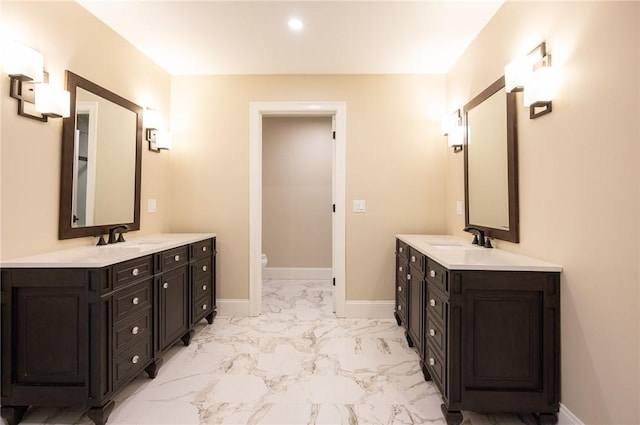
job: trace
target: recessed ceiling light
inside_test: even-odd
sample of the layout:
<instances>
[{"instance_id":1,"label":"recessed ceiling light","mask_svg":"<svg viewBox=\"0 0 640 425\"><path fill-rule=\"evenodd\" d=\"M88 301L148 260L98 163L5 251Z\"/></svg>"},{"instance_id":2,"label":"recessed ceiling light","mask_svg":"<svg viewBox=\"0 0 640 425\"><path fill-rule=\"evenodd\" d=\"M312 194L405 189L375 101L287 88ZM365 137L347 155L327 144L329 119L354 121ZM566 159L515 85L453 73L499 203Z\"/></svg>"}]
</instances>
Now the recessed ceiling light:
<instances>
[{"instance_id":1,"label":"recessed ceiling light","mask_svg":"<svg viewBox=\"0 0 640 425\"><path fill-rule=\"evenodd\" d=\"M301 31L303 27L303 23L300 19L296 18L291 18L288 22L288 24L289 28L293 31Z\"/></svg>"}]
</instances>

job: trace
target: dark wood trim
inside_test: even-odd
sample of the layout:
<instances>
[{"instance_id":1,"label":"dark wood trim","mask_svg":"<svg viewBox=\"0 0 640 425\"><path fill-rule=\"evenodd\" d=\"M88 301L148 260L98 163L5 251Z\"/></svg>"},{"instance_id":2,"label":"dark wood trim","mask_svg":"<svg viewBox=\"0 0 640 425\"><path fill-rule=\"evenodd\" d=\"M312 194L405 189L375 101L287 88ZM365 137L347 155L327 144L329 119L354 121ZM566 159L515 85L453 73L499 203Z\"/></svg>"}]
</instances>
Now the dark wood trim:
<instances>
[{"instance_id":1,"label":"dark wood trim","mask_svg":"<svg viewBox=\"0 0 640 425\"><path fill-rule=\"evenodd\" d=\"M142 147L143 113L143 108L124 98L94 83L67 70L65 74L66 78L66 88L70 93L70 117L63 119L63 130L61 160L60 201L59 210L59 239L66 239L100 235L108 233L108 229L116 225L126 224L130 231L140 230L140 206ZM82 88L134 112L137 118L136 141L135 181L134 220L130 223L110 223L102 225L79 227L73 227L71 223L72 212L73 188L74 141L77 91L78 87Z\"/></svg>"},{"instance_id":2,"label":"dark wood trim","mask_svg":"<svg viewBox=\"0 0 640 425\"><path fill-rule=\"evenodd\" d=\"M465 226L471 226L484 231L487 236L494 238L517 243L519 242L519 204L518 171L517 126L516 93L506 93L507 129L508 193L509 215L509 230L488 227L470 222L469 216L468 145L468 132L464 131L464 180L465 202ZM502 76L465 105L463 109L463 124L466 129L468 125L468 112L486 100L505 86L504 76Z\"/></svg>"}]
</instances>

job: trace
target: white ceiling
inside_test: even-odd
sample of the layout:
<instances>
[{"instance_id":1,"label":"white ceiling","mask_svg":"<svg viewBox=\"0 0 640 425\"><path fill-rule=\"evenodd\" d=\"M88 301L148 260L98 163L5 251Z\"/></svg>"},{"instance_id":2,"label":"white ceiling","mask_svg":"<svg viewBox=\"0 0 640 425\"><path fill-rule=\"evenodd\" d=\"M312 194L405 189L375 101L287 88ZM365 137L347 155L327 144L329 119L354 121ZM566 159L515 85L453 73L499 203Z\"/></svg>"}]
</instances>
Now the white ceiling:
<instances>
[{"instance_id":1,"label":"white ceiling","mask_svg":"<svg viewBox=\"0 0 640 425\"><path fill-rule=\"evenodd\" d=\"M126 0L116 1L94 0L76 0L171 74L277 74L442 73L447 71L501 6L504 0L357 1L342 0L338 1L218 1L204 0L196 1ZM297 34L288 29L287 22L292 16L303 20L304 28Z\"/></svg>"}]
</instances>

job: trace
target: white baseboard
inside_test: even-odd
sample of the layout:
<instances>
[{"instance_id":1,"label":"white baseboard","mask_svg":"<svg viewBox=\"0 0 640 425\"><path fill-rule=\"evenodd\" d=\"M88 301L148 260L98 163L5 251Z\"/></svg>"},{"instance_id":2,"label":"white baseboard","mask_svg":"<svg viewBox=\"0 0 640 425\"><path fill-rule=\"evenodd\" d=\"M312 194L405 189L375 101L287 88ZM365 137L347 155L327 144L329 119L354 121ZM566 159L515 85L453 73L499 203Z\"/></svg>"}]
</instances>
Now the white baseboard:
<instances>
[{"instance_id":1,"label":"white baseboard","mask_svg":"<svg viewBox=\"0 0 640 425\"><path fill-rule=\"evenodd\" d=\"M331 268L296 268L274 267L268 267L263 270L263 279L299 280L328 280L333 278L333 272Z\"/></svg>"},{"instance_id":2,"label":"white baseboard","mask_svg":"<svg viewBox=\"0 0 640 425\"><path fill-rule=\"evenodd\" d=\"M216 302L218 315L226 317L239 316L241 317L250 315L249 299L217 299Z\"/></svg>"},{"instance_id":3,"label":"white baseboard","mask_svg":"<svg viewBox=\"0 0 640 425\"><path fill-rule=\"evenodd\" d=\"M558 416L558 420L557 425L586 425L563 404L560 404L560 408Z\"/></svg>"},{"instance_id":4,"label":"white baseboard","mask_svg":"<svg viewBox=\"0 0 640 425\"><path fill-rule=\"evenodd\" d=\"M345 317L351 319L365 318L368 319L394 319L393 315L395 303L392 299L389 301L346 301L345 306Z\"/></svg>"}]
</instances>

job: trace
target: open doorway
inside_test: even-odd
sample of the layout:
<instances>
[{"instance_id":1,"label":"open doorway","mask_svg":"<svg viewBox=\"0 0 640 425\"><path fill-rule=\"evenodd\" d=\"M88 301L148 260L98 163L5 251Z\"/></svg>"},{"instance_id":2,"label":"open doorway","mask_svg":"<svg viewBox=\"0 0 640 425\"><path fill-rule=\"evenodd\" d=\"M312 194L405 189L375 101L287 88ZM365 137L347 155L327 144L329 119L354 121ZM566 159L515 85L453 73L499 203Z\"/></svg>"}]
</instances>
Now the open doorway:
<instances>
[{"instance_id":1,"label":"open doorway","mask_svg":"<svg viewBox=\"0 0 640 425\"><path fill-rule=\"evenodd\" d=\"M334 296L334 304L335 312L338 317L345 317L345 185L346 143L346 105L341 102L251 102L250 129L250 246L249 250L250 272L249 302L250 306L250 315L255 316L261 314L262 280L262 189L263 118L275 116L287 117L320 116L330 117L335 135L332 148L333 168L332 176L333 182L333 202L336 211L332 213L332 228L331 249L333 278L335 279Z\"/></svg>"},{"instance_id":2,"label":"open doorway","mask_svg":"<svg viewBox=\"0 0 640 425\"><path fill-rule=\"evenodd\" d=\"M278 312L292 308L319 308L325 312L334 312L332 278L332 207L333 199L332 116L297 116L293 117L265 116L262 122L262 236L263 274L262 311Z\"/></svg>"}]
</instances>

